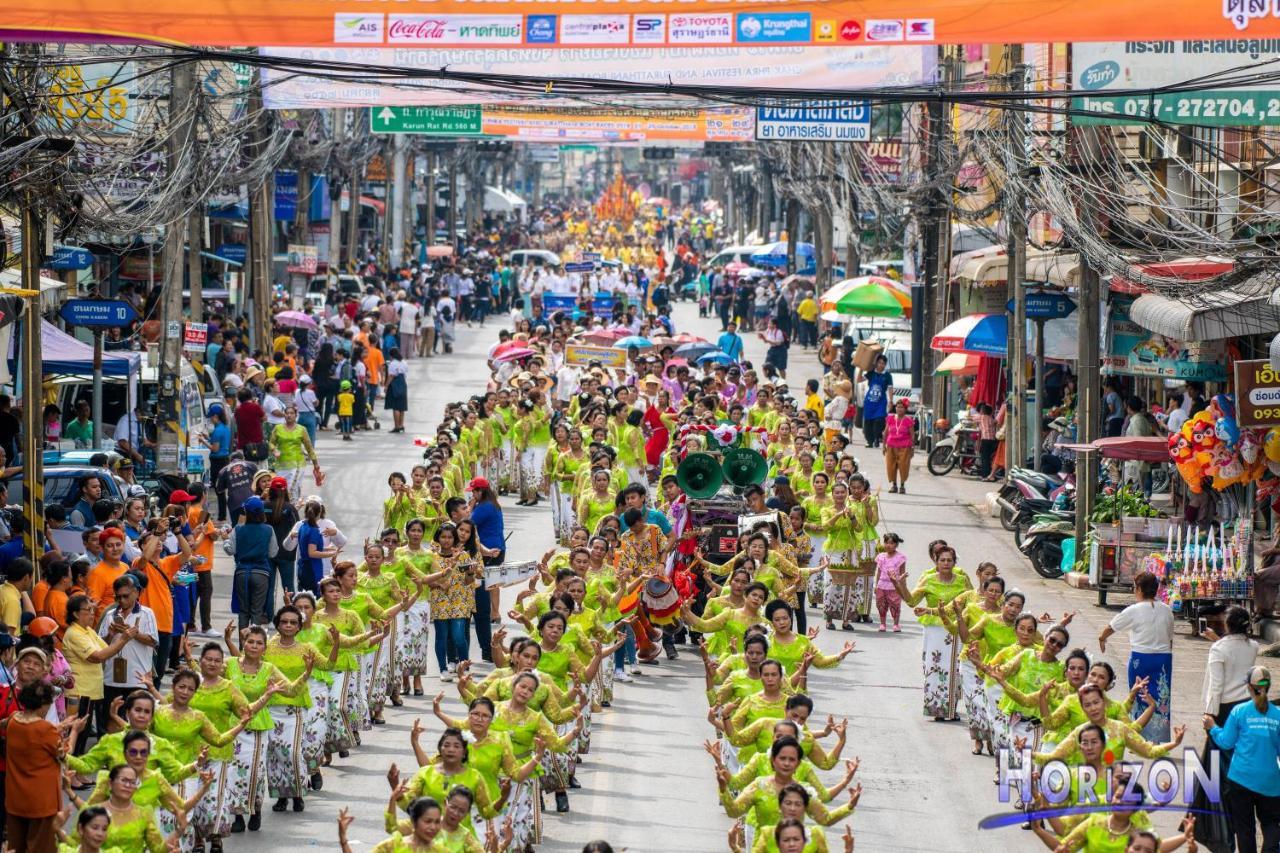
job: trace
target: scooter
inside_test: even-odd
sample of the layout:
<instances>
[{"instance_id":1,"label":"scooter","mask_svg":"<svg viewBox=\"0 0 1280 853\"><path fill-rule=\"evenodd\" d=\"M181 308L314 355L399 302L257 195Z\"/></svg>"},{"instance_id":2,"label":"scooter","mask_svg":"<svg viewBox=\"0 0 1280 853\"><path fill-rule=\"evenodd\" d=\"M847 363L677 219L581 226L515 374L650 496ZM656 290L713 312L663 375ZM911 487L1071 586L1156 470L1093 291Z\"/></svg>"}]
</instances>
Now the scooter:
<instances>
[{"instance_id":1,"label":"scooter","mask_svg":"<svg viewBox=\"0 0 1280 853\"><path fill-rule=\"evenodd\" d=\"M1075 510L1051 510L1036 515L1021 540L1019 548L1031 561L1034 568L1038 574L1047 579L1056 579L1063 575L1061 564L1063 553L1062 543L1075 535Z\"/></svg>"},{"instance_id":2,"label":"scooter","mask_svg":"<svg viewBox=\"0 0 1280 853\"><path fill-rule=\"evenodd\" d=\"M1016 533L1019 527L1027 524L1031 516L1038 512L1042 512L1052 507L1052 492L1062 486L1062 481L1030 469L1014 467L1010 472L1008 480L1002 485L997 497L997 502L1001 509L1000 522L1005 529Z\"/></svg>"},{"instance_id":3,"label":"scooter","mask_svg":"<svg viewBox=\"0 0 1280 853\"><path fill-rule=\"evenodd\" d=\"M945 476L959 464L962 473L969 474L976 472L979 461L977 431L972 423L962 420L947 430L946 435L936 442L927 459L927 468L934 476Z\"/></svg>"}]
</instances>

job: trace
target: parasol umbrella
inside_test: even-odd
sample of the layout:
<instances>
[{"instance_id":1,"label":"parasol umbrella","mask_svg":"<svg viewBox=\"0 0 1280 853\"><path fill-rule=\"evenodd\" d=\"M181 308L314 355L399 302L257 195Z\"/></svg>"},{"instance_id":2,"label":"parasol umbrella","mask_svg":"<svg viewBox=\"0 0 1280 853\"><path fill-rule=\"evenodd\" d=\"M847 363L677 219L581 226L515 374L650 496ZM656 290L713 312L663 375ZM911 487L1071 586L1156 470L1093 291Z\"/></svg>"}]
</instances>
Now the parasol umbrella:
<instances>
[{"instance_id":1,"label":"parasol umbrella","mask_svg":"<svg viewBox=\"0 0 1280 853\"><path fill-rule=\"evenodd\" d=\"M675 351L674 355L688 360L697 360L704 355L720 351L718 346L705 342L691 343L682 345Z\"/></svg>"},{"instance_id":2,"label":"parasol umbrella","mask_svg":"<svg viewBox=\"0 0 1280 853\"><path fill-rule=\"evenodd\" d=\"M931 348L941 352L1006 357L1009 334L1007 314L971 314L953 322L935 335L931 343Z\"/></svg>"},{"instance_id":3,"label":"parasol umbrella","mask_svg":"<svg viewBox=\"0 0 1280 853\"><path fill-rule=\"evenodd\" d=\"M432 245L427 247L427 258L438 258L453 256L453 247L448 245Z\"/></svg>"},{"instance_id":4,"label":"parasol umbrella","mask_svg":"<svg viewBox=\"0 0 1280 853\"><path fill-rule=\"evenodd\" d=\"M283 327L315 329L319 327L316 318L301 311L287 310L276 314L273 319L275 323Z\"/></svg>"},{"instance_id":5,"label":"parasol umbrella","mask_svg":"<svg viewBox=\"0 0 1280 853\"><path fill-rule=\"evenodd\" d=\"M615 341L620 337L624 336L625 333L620 334L614 330L596 330L582 335L582 342L589 344L603 346L613 346Z\"/></svg>"},{"instance_id":6,"label":"parasol umbrella","mask_svg":"<svg viewBox=\"0 0 1280 853\"><path fill-rule=\"evenodd\" d=\"M823 294L821 306L824 310L833 310L841 314L862 317L897 317L910 316L911 298L887 280L872 276L866 276L847 280L836 285Z\"/></svg>"},{"instance_id":7,"label":"parasol umbrella","mask_svg":"<svg viewBox=\"0 0 1280 853\"><path fill-rule=\"evenodd\" d=\"M964 375L976 375L978 371L981 357L974 355L962 353L950 353L935 368L934 374L959 376Z\"/></svg>"},{"instance_id":8,"label":"parasol umbrella","mask_svg":"<svg viewBox=\"0 0 1280 853\"><path fill-rule=\"evenodd\" d=\"M696 343L706 343L707 339L685 332L674 336L671 340L678 345Z\"/></svg>"},{"instance_id":9,"label":"parasol umbrella","mask_svg":"<svg viewBox=\"0 0 1280 853\"><path fill-rule=\"evenodd\" d=\"M616 347L626 349L633 347L644 349L653 347L653 342L647 338L635 335L630 335L617 340L613 345Z\"/></svg>"},{"instance_id":10,"label":"parasol umbrella","mask_svg":"<svg viewBox=\"0 0 1280 853\"><path fill-rule=\"evenodd\" d=\"M493 358L494 363L506 363L516 361L536 355L537 351L531 348L525 347L518 347L505 350Z\"/></svg>"},{"instance_id":11,"label":"parasol umbrella","mask_svg":"<svg viewBox=\"0 0 1280 853\"><path fill-rule=\"evenodd\" d=\"M707 353L696 359L696 362L700 365L704 365L714 363L728 365L736 364L735 360L730 356L722 351L716 350Z\"/></svg>"}]
</instances>

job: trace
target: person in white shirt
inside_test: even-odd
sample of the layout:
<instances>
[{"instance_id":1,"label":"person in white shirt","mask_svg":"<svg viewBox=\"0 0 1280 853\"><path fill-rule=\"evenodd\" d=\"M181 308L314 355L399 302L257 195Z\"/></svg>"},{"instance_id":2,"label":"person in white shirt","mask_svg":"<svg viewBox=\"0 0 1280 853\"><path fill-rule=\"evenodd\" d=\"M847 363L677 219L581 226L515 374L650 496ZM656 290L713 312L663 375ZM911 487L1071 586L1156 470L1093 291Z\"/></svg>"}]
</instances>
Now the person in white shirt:
<instances>
[{"instance_id":1,"label":"person in white shirt","mask_svg":"<svg viewBox=\"0 0 1280 853\"><path fill-rule=\"evenodd\" d=\"M127 456L139 463L143 462L144 458L141 452L146 443L145 435L141 426L139 416L139 412L136 408L133 412L122 416L117 423L113 436L117 452Z\"/></svg>"},{"instance_id":2,"label":"person in white shirt","mask_svg":"<svg viewBox=\"0 0 1280 853\"><path fill-rule=\"evenodd\" d=\"M1170 606L1157 600L1159 580L1153 573L1143 571L1134 578L1136 602L1117 614L1099 636L1099 649L1105 653L1107 639L1118 631L1130 631L1130 652L1128 671L1130 688L1138 678L1148 678L1149 692L1156 702L1156 711L1142 733L1149 740L1162 743L1169 741L1172 670L1172 645L1175 617ZM1146 703L1139 699L1132 709L1134 719L1145 710Z\"/></svg>"},{"instance_id":3,"label":"person in white shirt","mask_svg":"<svg viewBox=\"0 0 1280 853\"><path fill-rule=\"evenodd\" d=\"M1228 609L1225 619L1227 633L1222 638L1208 628L1201 635L1213 643L1209 650L1204 681L1204 713L1213 716L1221 726L1233 707L1249 699L1246 678L1259 653L1260 644L1247 636L1251 620L1248 610L1237 605Z\"/></svg>"},{"instance_id":4,"label":"person in white shirt","mask_svg":"<svg viewBox=\"0 0 1280 853\"><path fill-rule=\"evenodd\" d=\"M127 628L136 628L136 635L119 652L104 663L104 701L108 706L114 698L127 696L130 692L144 687L137 675L152 672L154 650L158 643L157 623L152 610L138 602L139 591L132 576L125 573L113 583L115 603L106 610L98 628L99 636L109 640L113 625L120 622Z\"/></svg>"},{"instance_id":5,"label":"person in white shirt","mask_svg":"<svg viewBox=\"0 0 1280 853\"><path fill-rule=\"evenodd\" d=\"M417 351L416 339L418 332L418 322L420 310L416 303L406 300L399 303L400 307L399 322L400 348L406 359L412 359Z\"/></svg>"},{"instance_id":6,"label":"person in white shirt","mask_svg":"<svg viewBox=\"0 0 1280 853\"><path fill-rule=\"evenodd\" d=\"M568 405L578 390L581 373L581 368L566 362L561 365L555 373L556 378L555 399L562 406Z\"/></svg>"},{"instance_id":7,"label":"person in white shirt","mask_svg":"<svg viewBox=\"0 0 1280 853\"><path fill-rule=\"evenodd\" d=\"M274 380L267 380L264 386L264 392L261 405L266 417L266 423L269 431L277 426L284 424L285 420L284 414L285 405L279 398L276 392L276 384Z\"/></svg>"}]
</instances>

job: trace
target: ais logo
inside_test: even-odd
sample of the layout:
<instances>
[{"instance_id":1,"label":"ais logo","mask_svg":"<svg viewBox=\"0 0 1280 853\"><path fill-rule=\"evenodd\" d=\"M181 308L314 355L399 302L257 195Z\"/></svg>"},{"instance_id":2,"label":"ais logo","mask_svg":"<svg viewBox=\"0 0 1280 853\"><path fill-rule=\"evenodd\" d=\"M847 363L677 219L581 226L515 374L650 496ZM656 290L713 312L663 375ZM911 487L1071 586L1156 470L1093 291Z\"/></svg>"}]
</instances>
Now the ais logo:
<instances>
[{"instance_id":1,"label":"ais logo","mask_svg":"<svg viewBox=\"0 0 1280 853\"><path fill-rule=\"evenodd\" d=\"M335 13L334 26L334 43L382 43L384 39L384 25L385 19L383 15L351 14Z\"/></svg>"},{"instance_id":2,"label":"ais logo","mask_svg":"<svg viewBox=\"0 0 1280 853\"><path fill-rule=\"evenodd\" d=\"M857 20L847 20L841 24L839 35L841 40L848 41L854 41L860 38L862 34L862 26Z\"/></svg>"}]
</instances>

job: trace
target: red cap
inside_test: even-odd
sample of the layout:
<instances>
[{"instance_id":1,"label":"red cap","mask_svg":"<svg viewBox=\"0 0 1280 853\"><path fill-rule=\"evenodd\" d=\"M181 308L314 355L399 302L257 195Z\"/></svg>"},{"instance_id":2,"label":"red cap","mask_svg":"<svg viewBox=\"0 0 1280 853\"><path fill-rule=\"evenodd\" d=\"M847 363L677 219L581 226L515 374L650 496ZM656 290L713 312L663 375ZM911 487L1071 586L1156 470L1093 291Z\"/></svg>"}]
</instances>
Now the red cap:
<instances>
[{"instance_id":1,"label":"red cap","mask_svg":"<svg viewBox=\"0 0 1280 853\"><path fill-rule=\"evenodd\" d=\"M169 497L169 503L185 503L194 502L196 498L184 490L178 489L172 492Z\"/></svg>"},{"instance_id":2,"label":"red cap","mask_svg":"<svg viewBox=\"0 0 1280 853\"><path fill-rule=\"evenodd\" d=\"M285 478L278 476L271 478L269 485L270 489L288 490L288 482Z\"/></svg>"},{"instance_id":3,"label":"red cap","mask_svg":"<svg viewBox=\"0 0 1280 853\"><path fill-rule=\"evenodd\" d=\"M485 477L474 477L467 486L467 491L490 488L490 483Z\"/></svg>"}]
</instances>

